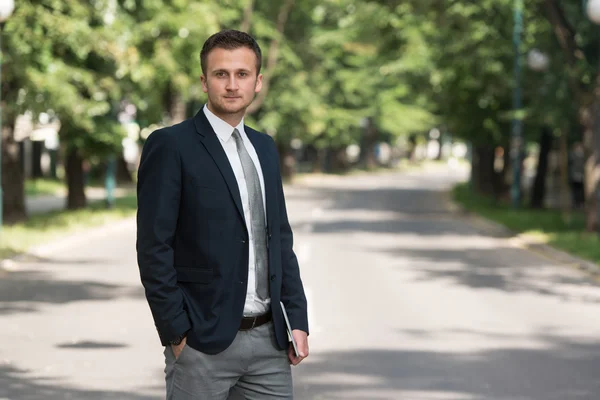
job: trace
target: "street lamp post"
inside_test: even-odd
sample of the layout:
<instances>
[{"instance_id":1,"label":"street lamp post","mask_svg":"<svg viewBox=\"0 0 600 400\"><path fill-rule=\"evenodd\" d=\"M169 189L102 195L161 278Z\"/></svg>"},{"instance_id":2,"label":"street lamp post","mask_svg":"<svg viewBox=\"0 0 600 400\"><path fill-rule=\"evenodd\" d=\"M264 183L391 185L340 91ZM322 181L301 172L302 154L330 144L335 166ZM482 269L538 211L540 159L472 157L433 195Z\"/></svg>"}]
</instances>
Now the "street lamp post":
<instances>
[{"instance_id":1,"label":"street lamp post","mask_svg":"<svg viewBox=\"0 0 600 400\"><path fill-rule=\"evenodd\" d=\"M543 207L545 200L545 175L540 173L542 169L547 170L548 154L550 150L550 137L551 131L547 124L542 123L540 134L540 144L538 162L538 172L535 177L533 184L531 199L531 206L535 208L539 207ZM547 55L539 50L534 48L529 51L527 55L527 64L530 70L541 74L547 70L549 65L549 59ZM538 96L543 97L547 89L545 76L543 76L543 82L538 91Z\"/></svg>"},{"instance_id":2,"label":"street lamp post","mask_svg":"<svg viewBox=\"0 0 600 400\"><path fill-rule=\"evenodd\" d=\"M9 18L12 13L14 9L14 0L0 0L0 232L2 227L3 221L3 201L2 178L2 142L3 138L2 119L1 91L1 81L2 83L1 74L1 68L3 55L2 52L1 40L4 22Z\"/></svg>"},{"instance_id":3,"label":"street lamp post","mask_svg":"<svg viewBox=\"0 0 600 400\"><path fill-rule=\"evenodd\" d=\"M521 196L521 159L522 137L522 125L520 117L517 113L522 109L521 86L521 35L523 27L523 0L514 0L514 19L513 42L515 56L514 65L514 70L515 86L513 90L513 116L511 133L513 161L513 175L511 196L513 207L518 208L520 204Z\"/></svg>"}]
</instances>

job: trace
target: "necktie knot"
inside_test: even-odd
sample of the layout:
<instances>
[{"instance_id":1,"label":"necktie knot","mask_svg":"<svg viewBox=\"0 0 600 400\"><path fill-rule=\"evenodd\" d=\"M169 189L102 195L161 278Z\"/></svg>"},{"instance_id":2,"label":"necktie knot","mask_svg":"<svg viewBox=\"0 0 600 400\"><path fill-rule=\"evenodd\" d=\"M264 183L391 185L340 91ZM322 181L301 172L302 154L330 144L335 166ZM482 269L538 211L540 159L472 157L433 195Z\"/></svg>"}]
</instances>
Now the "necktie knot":
<instances>
[{"instance_id":1,"label":"necktie knot","mask_svg":"<svg viewBox=\"0 0 600 400\"><path fill-rule=\"evenodd\" d=\"M237 128L236 127L233 131L232 135L235 141L238 143L241 141L241 137L239 132Z\"/></svg>"}]
</instances>

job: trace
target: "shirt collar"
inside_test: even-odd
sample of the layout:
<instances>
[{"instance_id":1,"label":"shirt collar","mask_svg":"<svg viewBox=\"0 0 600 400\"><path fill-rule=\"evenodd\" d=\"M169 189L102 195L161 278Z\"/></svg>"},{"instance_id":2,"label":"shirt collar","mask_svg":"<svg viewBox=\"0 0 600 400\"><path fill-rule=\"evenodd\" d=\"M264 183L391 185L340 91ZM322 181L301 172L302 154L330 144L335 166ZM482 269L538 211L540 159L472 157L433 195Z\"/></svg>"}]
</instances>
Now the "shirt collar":
<instances>
[{"instance_id":1,"label":"shirt collar","mask_svg":"<svg viewBox=\"0 0 600 400\"><path fill-rule=\"evenodd\" d=\"M208 109L207 105L203 106L203 110L208 120L216 134L222 142L227 142L233 133L234 129L238 129L240 134L245 134L244 127L244 120L243 117L239 124L235 128L217 116Z\"/></svg>"}]
</instances>

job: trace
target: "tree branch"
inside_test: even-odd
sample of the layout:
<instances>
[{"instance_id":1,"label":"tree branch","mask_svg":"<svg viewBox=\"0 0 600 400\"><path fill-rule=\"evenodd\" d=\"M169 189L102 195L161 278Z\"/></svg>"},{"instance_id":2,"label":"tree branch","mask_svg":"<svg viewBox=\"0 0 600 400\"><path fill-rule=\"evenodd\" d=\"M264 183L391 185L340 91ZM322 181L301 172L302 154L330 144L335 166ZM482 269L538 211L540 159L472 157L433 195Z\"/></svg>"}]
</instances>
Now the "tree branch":
<instances>
[{"instance_id":1,"label":"tree branch","mask_svg":"<svg viewBox=\"0 0 600 400\"><path fill-rule=\"evenodd\" d=\"M250 29L251 25L254 6L254 0L247 0L247 3L243 13L243 20L240 29L243 33L244 32L248 33Z\"/></svg>"},{"instance_id":2,"label":"tree branch","mask_svg":"<svg viewBox=\"0 0 600 400\"><path fill-rule=\"evenodd\" d=\"M277 62L280 44L284 37L284 31L287 20L292 8L294 7L295 0L286 0L284 4L280 8L277 20L277 24L276 28L277 32L269 47L266 66L263 76L263 85L261 90L253 102L248 108L246 113L249 115L256 113L261 107L267 95L271 78Z\"/></svg>"},{"instance_id":3,"label":"tree branch","mask_svg":"<svg viewBox=\"0 0 600 400\"><path fill-rule=\"evenodd\" d=\"M581 48L578 47L575 40L575 31L571 24L568 21L562 8L556 0L545 0L545 4L548 15L548 19L553 27L558 40L568 59L569 64L571 67L575 66L577 60L585 60L585 55Z\"/></svg>"},{"instance_id":4,"label":"tree branch","mask_svg":"<svg viewBox=\"0 0 600 400\"><path fill-rule=\"evenodd\" d=\"M561 47L567 58L570 67L575 68L578 60L586 60L584 53L575 40L575 30L568 21L562 8L556 0L544 0L544 5L547 12L547 17L554 30L556 36ZM580 99L584 91L581 82L576 79L569 78L568 82L575 96Z\"/></svg>"}]
</instances>

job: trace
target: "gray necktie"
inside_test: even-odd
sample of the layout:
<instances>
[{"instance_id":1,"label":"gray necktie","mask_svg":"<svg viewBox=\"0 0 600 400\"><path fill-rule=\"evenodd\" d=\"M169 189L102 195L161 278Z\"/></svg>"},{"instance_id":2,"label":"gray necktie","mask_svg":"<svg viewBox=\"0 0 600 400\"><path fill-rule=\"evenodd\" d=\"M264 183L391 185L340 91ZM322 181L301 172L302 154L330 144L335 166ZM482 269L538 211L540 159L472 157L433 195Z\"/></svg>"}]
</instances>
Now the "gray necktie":
<instances>
[{"instance_id":1,"label":"gray necktie","mask_svg":"<svg viewBox=\"0 0 600 400\"><path fill-rule=\"evenodd\" d=\"M265 217L262 193L258 174L254 164L244 145L238 130L235 129L232 135L235 141L238 153L242 166L247 188L251 218L251 227L248 227L252 230L254 246L256 275L256 291L259 298L263 300L269 298L268 287L269 283L268 278L268 266Z\"/></svg>"}]
</instances>

